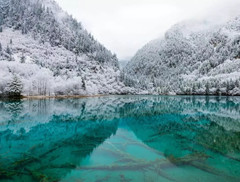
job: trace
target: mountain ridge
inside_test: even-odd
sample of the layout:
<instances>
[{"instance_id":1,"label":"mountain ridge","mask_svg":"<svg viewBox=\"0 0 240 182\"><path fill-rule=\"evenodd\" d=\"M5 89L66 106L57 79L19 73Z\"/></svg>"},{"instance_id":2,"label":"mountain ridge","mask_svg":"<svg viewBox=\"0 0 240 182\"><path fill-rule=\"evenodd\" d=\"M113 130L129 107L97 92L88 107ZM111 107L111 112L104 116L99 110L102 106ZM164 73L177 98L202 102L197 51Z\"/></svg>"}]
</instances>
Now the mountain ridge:
<instances>
[{"instance_id":1,"label":"mountain ridge","mask_svg":"<svg viewBox=\"0 0 240 182\"><path fill-rule=\"evenodd\" d=\"M239 70L240 66L240 53L239 48L240 40L240 25L239 16L222 25L212 26L204 24L195 23L190 22L188 25L186 22L175 25L168 31L166 33L164 38L160 40L156 40L151 42L140 49L125 68L122 77L126 85L134 87L138 89L143 90L150 94L172 94L207 95L240 95L240 90L239 86L240 78L240 74Z\"/></svg>"},{"instance_id":2,"label":"mountain ridge","mask_svg":"<svg viewBox=\"0 0 240 182\"><path fill-rule=\"evenodd\" d=\"M119 94L123 92L125 87L120 81L120 73L118 60L115 54L113 54L94 38L82 25L82 24L62 10L58 4L52 0L0 0L0 64L1 68L0 79L0 95L7 95L12 92L11 84L13 77L17 76L19 83L23 84L22 94L26 96L37 95L86 95L109 94Z\"/></svg>"}]
</instances>

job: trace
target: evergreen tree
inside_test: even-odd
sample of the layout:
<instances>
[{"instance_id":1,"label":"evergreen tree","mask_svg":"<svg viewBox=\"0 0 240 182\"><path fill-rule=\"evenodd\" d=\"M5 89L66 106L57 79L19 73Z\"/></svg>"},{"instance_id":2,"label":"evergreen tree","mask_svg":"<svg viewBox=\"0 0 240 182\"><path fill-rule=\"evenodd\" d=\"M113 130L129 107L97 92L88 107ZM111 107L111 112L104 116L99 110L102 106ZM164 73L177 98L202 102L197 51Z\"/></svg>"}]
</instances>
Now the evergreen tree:
<instances>
[{"instance_id":1,"label":"evergreen tree","mask_svg":"<svg viewBox=\"0 0 240 182\"><path fill-rule=\"evenodd\" d=\"M221 96L221 92L220 87L218 84L216 91L216 95Z\"/></svg>"},{"instance_id":2,"label":"evergreen tree","mask_svg":"<svg viewBox=\"0 0 240 182\"><path fill-rule=\"evenodd\" d=\"M210 85L208 81L205 86L205 94L208 95L210 94Z\"/></svg>"},{"instance_id":3,"label":"evergreen tree","mask_svg":"<svg viewBox=\"0 0 240 182\"><path fill-rule=\"evenodd\" d=\"M25 63L26 59L25 55L22 53L20 60L21 63Z\"/></svg>"},{"instance_id":4,"label":"evergreen tree","mask_svg":"<svg viewBox=\"0 0 240 182\"><path fill-rule=\"evenodd\" d=\"M86 89L85 77L83 78L82 79L82 86L83 90L87 90Z\"/></svg>"},{"instance_id":5,"label":"evergreen tree","mask_svg":"<svg viewBox=\"0 0 240 182\"><path fill-rule=\"evenodd\" d=\"M239 80L236 80L235 83L235 87L236 87L240 88L240 84Z\"/></svg>"},{"instance_id":6,"label":"evergreen tree","mask_svg":"<svg viewBox=\"0 0 240 182\"><path fill-rule=\"evenodd\" d=\"M231 82L227 81L226 88L226 94L229 95L230 93L230 83Z\"/></svg>"},{"instance_id":7,"label":"evergreen tree","mask_svg":"<svg viewBox=\"0 0 240 182\"><path fill-rule=\"evenodd\" d=\"M20 79L15 75L13 75L13 77L11 81L7 84L7 92L9 96L21 96L22 91L23 89L23 85Z\"/></svg>"},{"instance_id":8,"label":"evergreen tree","mask_svg":"<svg viewBox=\"0 0 240 182\"><path fill-rule=\"evenodd\" d=\"M45 8L41 1L23 0L5 0L5 3L0 0L1 4L0 9L0 28L3 23L5 24L3 25L16 30L20 30L24 34L30 33L35 39L39 39L42 43L49 42L53 46L62 46L78 55L81 53L95 53L93 56L95 60L97 60L102 63L110 62L113 66L119 64L112 53L94 39L93 36L86 31L79 22L70 16L67 16L62 19L60 24L50 8ZM12 44L12 40L10 40L10 44ZM64 29L66 25L68 28Z\"/></svg>"},{"instance_id":9,"label":"evergreen tree","mask_svg":"<svg viewBox=\"0 0 240 182\"><path fill-rule=\"evenodd\" d=\"M12 53L12 52L9 46L7 46L6 51L7 54L11 55Z\"/></svg>"},{"instance_id":10,"label":"evergreen tree","mask_svg":"<svg viewBox=\"0 0 240 182\"><path fill-rule=\"evenodd\" d=\"M0 42L0 52L2 52L2 44Z\"/></svg>"},{"instance_id":11,"label":"evergreen tree","mask_svg":"<svg viewBox=\"0 0 240 182\"><path fill-rule=\"evenodd\" d=\"M192 90L192 94L196 94L196 84L194 82Z\"/></svg>"}]
</instances>

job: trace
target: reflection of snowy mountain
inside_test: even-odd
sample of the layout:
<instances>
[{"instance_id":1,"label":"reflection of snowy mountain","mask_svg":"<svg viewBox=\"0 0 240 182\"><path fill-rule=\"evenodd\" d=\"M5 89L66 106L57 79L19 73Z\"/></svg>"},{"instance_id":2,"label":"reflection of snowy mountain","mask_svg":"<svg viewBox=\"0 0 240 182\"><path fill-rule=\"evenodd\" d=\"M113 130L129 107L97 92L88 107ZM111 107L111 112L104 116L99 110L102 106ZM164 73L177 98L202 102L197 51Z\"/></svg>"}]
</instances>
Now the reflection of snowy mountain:
<instances>
[{"instance_id":1,"label":"reflection of snowy mountain","mask_svg":"<svg viewBox=\"0 0 240 182\"><path fill-rule=\"evenodd\" d=\"M5 131L0 132L1 137L0 146L0 155L5 157L0 159L1 167L5 167L10 171L18 168L27 165L27 169L24 170L29 172L25 172L27 176L18 173L18 175L16 180L28 181L32 180L31 176L40 181L44 178L49 176L51 177L50 181L59 180L70 172L80 164L81 160L91 153L95 148L116 132L118 124L117 120L109 121L79 121L78 117L70 116L52 116L51 120L48 123L40 124L31 128L31 130L27 132L22 127L15 135L9 129L5 128ZM56 173L57 168L58 172ZM55 171L51 170L55 169Z\"/></svg>"},{"instance_id":2,"label":"reflection of snowy mountain","mask_svg":"<svg viewBox=\"0 0 240 182\"><path fill-rule=\"evenodd\" d=\"M27 132L33 127L40 124L44 124L49 122L55 117L61 116L61 121L70 120L80 121L99 120L106 120L110 119L119 118L119 115L115 113L118 105L122 104L119 100L114 98L96 97L97 98L77 99L62 99L56 100L52 99L46 100L29 100L17 102L15 101L9 101L5 102L0 100L0 131L6 130L6 126L9 130L10 129L16 133L22 128Z\"/></svg>"},{"instance_id":3,"label":"reflection of snowy mountain","mask_svg":"<svg viewBox=\"0 0 240 182\"><path fill-rule=\"evenodd\" d=\"M239 144L230 141L239 140L240 124L239 97L233 97L188 97L132 96L112 96L110 97L98 97L79 99L60 99L38 100L6 101L0 101L0 163L9 170L14 170L22 165L29 166L25 171L29 176L33 176L39 179L42 173L55 179L59 179L65 176L80 163L82 159L88 155L98 146L108 138L116 133L118 127L126 127L131 129L138 138L148 146L162 153L167 156L175 153L177 147L185 147L187 151L196 145L202 145L209 144L214 145L216 150L224 149L223 151L229 152L227 155L234 153ZM160 136L173 136L178 138L168 137L168 143ZM178 144L178 140L187 139L185 143ZM30 180L22 174L18 174L26 181ZM186 153L176 153L176 156L182 156ZM60 171L56 174L51 169ZM155 142L151 142L153 138ZM232 155L228 157L236 157Z\"/></svg>"},{"instance_id":4,"label":"reflection of snowy mountain","mask_svg":"<svg viewBox=\"0 0 240 182\"><path fill-rule=\"evenodd\" d=\"M229 130L240 131L240 124L239 97L222 98L214 97L169 97L147 96L113 96L109 97L100 97L81 99L60 99L38 100L27 100L18 102L14 101L0 101L0 131L4 131L6 127L16 133L22 128L27 132L33 127L37 125L47 123L53 119L53 117L61 117L61 120L73 120L77 121L100 120L105 120L118 119L124 117L134 117L140 115L142 116L147 115L159 115L167 113L175 113L181 115L187 115L191 116L192 120L197 120L198 115L200 114L215 122Z\"/></svg>"}]
</instances>

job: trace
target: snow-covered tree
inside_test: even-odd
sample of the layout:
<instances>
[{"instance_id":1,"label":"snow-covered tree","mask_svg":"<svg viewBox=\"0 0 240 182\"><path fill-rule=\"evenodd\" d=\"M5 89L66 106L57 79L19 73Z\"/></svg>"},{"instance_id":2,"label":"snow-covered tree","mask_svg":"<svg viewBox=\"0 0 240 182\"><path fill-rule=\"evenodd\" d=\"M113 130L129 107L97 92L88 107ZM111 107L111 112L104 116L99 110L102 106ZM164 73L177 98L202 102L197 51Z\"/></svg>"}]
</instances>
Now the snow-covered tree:
<instances>
[{"instance_id":1,"label":"snow-covered tree","mask_svg":"<svg viewBox=\"0 0 240 182\"><path fill-rule=\"evenodd\" d=\"M7 54L11 55L12 53L12 52L9 46L7 46L6 51Z\"/></svg>"},{"instance_id":2,"label":"snow-covered tree","mask_svg":"<svg viewBox=\"0 0 240 182\"><path fill-rule=\"evenodd\" d=\"M21 81L18 76L14 74L11 81L7 84L6 91L9 96L21 96L22 91L23 89L23 85Z\"/></svg>"},{"instance_id":3,"label":"snow-covered tree","mask_svg":"<svg viewBox=\"0 0 240 182\"><path fill-rule=\"evenodd\" d=\"M23 52L20 58L20 62L23 63L25 63L26 59L25 55L24 54Z\"/></svg>"},{"instance_id":4,"label":"snow-covered tree","mask_svg":"<svg viewBox=\"0 0 240 182\"><path fill-rule=\"evenodd\" d=\"M140 49L124 69L123 72L124 77L122 77L126 85L151 92L148 86L154 78L154 83L153 87L157 88L160 87L168 90L167 93L186 94L207 94L211 95L220 93L227 95L240 95L239 83L240 75L240 49L240 31L239 27L240 23L240 16L239 16L220 26L222 27L199 22L185 22L175 25L169 30L166 33L164 38L152 41Z\"/></svg>"},{"instance_id":5,"label":"snow-covered tree","mask_svg":"<svg viewBox=\"0 0 240 182\"><path fill-rule=\"evenodd\" d=\"M121 93L121 87L125 88L122 82L114 82L120 75L119 67L117 57L108 50L91 35L82 25L82 24L63 11L54 0L0 0L0 27L4 27L4 31L0 33L0 39L3 49L0 55L0 72L1 76L0 89L0 94L3 94L6 84L9 80L9 76L14 72L23 83L23 95L58 95L81 94ZM88 78L83 81L82 78Z\"/></svg>"}]
</instances>

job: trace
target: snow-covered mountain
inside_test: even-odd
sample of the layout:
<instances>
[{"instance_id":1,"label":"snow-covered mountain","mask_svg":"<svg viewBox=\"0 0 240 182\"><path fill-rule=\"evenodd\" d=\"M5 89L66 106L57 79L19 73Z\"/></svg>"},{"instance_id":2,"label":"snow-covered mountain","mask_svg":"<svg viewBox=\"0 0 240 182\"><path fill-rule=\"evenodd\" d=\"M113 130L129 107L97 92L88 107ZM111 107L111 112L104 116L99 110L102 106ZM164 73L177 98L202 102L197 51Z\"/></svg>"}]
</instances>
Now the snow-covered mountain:
<instances>
[{"instance_id":1,"label":"snow-covered mountain","mask_svg":"<svg viewBox=\"0 0 240 182\"><path fill-rule=\"evenodd\" d=\"M127 60L119 60L119 64L120 70L123 70L125 66L126 66L129 61Z\"/></svg>"},{"instance_id":2,"label":"snow-covered mountain","mask_svg":"<svg viewBox=\"0 0 240 182\"><path fill-rule=\"evenodd\" d=\"M205 22L185 22L175 25L168 31L166 33L164 38L152 41L139 50L125 68L122 77L126 85L135 87L142 91L146 89L146 93L165 94L215 94L236 95L240 95L240 16L220 26L218 25L210 25Z\"/></svg>"},{"instance_id":3,"label":"snow-covered mountain","mask_svg":"<svg viewBox=\"0 0 240 182\"><path fill-rule=\"evenodd\" d=\"M61 9L55 1L51 0L0 0L0 95L16 92L17 88L13 88L9 86L15 80L18 85L22 84L22 95L83 95L106 94L118 94L124 91L124 85L119 81L120 74L118 61L116 56L109 51L104 46L94 39L92 35L85 30L81 24Z\"/></svg>"},{"instance_id":4,"label":"snow-covered mountain","mask_svg":"<svg viewBox=\"0 0 240 182\"><path fill-rule=\"evenodd\" d=\"M166 33L164 38L154 40L139 50L132 60L125 66L122 72L119 68L119 63L115 54L113 54L97 41L93 37L81 24L61 9L54 0L0 0L0 95L57 95L84 95L133 93L142 94L209 94L240 95L240 16L222 25L210 25L205 22L185 22L175 25Z\"/></svg>"}]
</instances>

